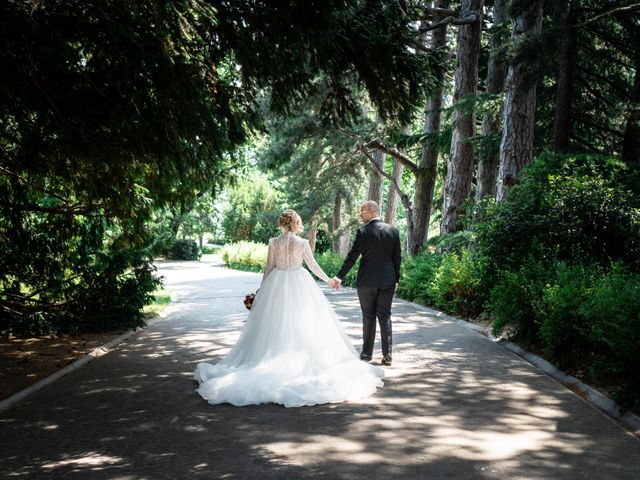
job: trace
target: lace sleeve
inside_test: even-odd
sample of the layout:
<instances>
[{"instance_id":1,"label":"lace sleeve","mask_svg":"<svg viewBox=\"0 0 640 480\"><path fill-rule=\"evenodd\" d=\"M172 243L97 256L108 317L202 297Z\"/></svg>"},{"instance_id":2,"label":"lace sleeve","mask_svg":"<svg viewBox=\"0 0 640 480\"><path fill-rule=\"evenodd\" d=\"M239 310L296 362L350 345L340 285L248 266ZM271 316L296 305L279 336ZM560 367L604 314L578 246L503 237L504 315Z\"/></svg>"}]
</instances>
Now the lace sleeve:
<instances>
[{"instance_id":1,"label":"lace sleeve","mask_svg":"<svg viewBox=\"0 0 640 480\"><path fill-rule=\"evenodd\" d=\"M267 259L262 279L261 283L263 282L274 268L275 266L275 248L273 244L274 242L270 238L268 249Z\"/></svg>"},{"instance_id":2,"label":"lace sleeve","mask_svg":"<svg viewBox=\"0 0 640 480\"><path fill-rule=\"evenodd\" d=\"M305 240L303 250L303 258L305 262L314 274L325 282L329 284L330 279L322 269L316 261L311 250L309 242Z\"/></svg>"}]
</instances>

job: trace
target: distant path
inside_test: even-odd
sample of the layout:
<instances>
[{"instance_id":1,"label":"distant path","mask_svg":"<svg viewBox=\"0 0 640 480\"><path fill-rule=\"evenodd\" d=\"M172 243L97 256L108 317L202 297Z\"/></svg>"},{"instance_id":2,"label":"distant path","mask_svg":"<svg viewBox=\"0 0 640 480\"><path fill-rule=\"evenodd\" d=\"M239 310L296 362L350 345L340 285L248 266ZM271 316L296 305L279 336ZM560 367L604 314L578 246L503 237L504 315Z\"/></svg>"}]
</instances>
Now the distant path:
<instances>
[{"instance_id":1,"label":"distant path","mask_svg":"<svg viewBox=\"0 0 640 480\"><path fill-rule=\"evenodd\" d=\"M290 409L274 405L242 407L209 405L196 394L191 374L197 361L216 361L235 342L246 316L241 297L257 288L261 275L228 270L207 262L174 262L159 265L178 301L169 305L168 317L141 331L107 355L74 372L0 415L0 478L121 479L303 478L382 479L414 478L443 479L640 479L640 442L580 398L496 344L456 323L434 316L425 309L404 301L394 302L394 360L383 389L367 401ZM359 350L360 318L355 291L348 289L336 294L325 289ZM379 360L380 350L377 344L374 359Z\"/></svg>"}]
</instances>

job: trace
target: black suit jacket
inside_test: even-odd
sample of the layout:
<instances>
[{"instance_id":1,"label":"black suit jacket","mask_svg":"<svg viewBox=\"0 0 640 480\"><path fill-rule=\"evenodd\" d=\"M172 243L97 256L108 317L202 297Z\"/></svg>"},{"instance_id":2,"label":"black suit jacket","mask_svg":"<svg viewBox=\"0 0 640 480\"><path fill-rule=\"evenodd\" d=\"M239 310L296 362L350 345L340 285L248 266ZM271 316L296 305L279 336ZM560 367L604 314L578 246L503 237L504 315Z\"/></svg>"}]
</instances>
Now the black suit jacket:
<instances>
[{"instance_id":1,"label":"black suit jacket","mask_svg":"<svg viewBox=\"0 0 640 480\"><path fill-rule=\"evenodd\" d=\"M353 266L360 255L361 260L357 276L357 287L380 287L393 286L399 281L400 275L401 251L400 239L398 231L395 227L385 223L378 219L374 219L358 229L354 243L341 268L336 276L342 280Z\"/></svg>"}]
</instances>

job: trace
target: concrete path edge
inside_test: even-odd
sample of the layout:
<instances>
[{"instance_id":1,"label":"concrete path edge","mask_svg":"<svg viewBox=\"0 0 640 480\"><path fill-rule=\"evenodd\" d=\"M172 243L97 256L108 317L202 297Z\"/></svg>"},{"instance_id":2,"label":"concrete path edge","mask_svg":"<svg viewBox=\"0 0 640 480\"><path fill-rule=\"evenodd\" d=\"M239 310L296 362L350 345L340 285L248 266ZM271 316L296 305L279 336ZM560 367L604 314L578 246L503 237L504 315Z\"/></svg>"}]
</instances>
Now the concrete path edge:
<instances>
[{"instance_id":1,"label":"concrete path edge","mask_svg":"<svg viewBox=\"0 0 640 480\"><path fill-rule=\"evenodd\" d=\"M28 397L50 384L90 362L105 355L114 349L114 347L128 339L142 330L165 318L169 313L170 309L168 305L164 310L150 320L146 321L144 326L135 328L122 334L117 337L94 349L82 357L59 370L5 399L0 402L0 413L7 410L24 399ZM172 297L172 304L174 300Z\"/></svg>"},{"instance_id":2,"label":"concrete path edge","mask_svg":"<svg viewBox=\"0 0 640 480\"><path fill-rule=\"evenodd\" d=\"M491 335L491 332L487 332L489 337L495 342L504 347L567 387L573 391L578 393L583 399L621 424L635 435L640 437L640 417L624 410L610 398L574 377L566 374L544 359L523 349L514 343L502 338L496 338Z\"/></svg>"},{"instance_id":3,"label":"concrete path edge","mask_svg":"<svg viewBox=\"0 0 640 480\"><path fill-rule=\"evenodd\" d=\"M616 421L636 436L640 438L640 417L623 409L610 398L576 378L563 372L546 360L524 349L518 345L502 337L493 337L491 330L467 321L415 303L416 306L432 315L452 321L475 331L515 354L578 395L582 399Z\"/></svg>"}]
</instances>

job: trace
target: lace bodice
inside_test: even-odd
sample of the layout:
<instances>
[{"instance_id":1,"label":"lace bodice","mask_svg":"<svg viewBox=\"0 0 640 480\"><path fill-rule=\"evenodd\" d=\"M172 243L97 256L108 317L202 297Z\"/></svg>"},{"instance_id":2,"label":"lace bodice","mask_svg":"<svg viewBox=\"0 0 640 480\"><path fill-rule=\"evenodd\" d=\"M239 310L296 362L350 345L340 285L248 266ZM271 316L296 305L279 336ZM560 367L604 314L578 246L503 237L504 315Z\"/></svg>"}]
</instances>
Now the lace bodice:
<instances>
[{"instance_id":1,"label":"lace bodice","mask_svg":"<svg viewBox=\"0 0 640 480\"><path fill-rule=\"evenodd\" d=\"M289 232L278 237L269 239L269 244L267 260L263 277L263 282L274 268L284 270L293 270L301 268L303 259L312 272L321 279L328 283L330 279L315 260L308 241Z\"/></svg>"}]
</instances>

